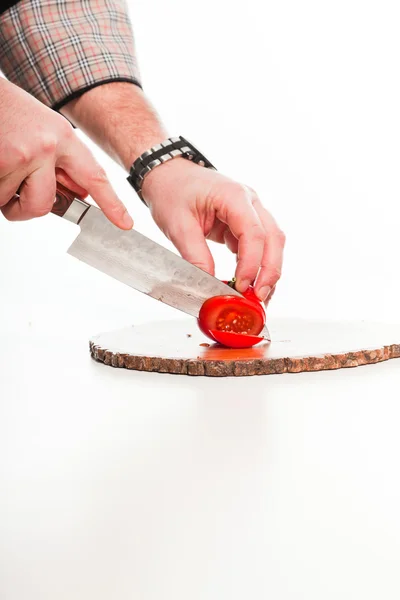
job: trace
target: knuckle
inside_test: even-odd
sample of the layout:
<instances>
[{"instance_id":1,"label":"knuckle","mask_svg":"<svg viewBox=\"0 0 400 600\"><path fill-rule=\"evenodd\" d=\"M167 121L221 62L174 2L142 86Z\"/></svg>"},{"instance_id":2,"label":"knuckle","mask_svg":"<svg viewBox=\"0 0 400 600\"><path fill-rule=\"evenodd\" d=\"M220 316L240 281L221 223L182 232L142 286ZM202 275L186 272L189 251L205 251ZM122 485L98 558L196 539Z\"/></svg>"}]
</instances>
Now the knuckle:
<instances>
[{"instance_id":1,"label":"knuckle","mask_svg":"<svg viewBox=\"0 0 400 600\"><path fill-rule=\"evenodd\" d=\"M274 284L280 280L282 273L280 268L278 267L273 267L269 270L270 278L270 279Z\"/></svg>"},{"instance_id":2,"label":"knuckle","mask_svg":"<svg viewBox=\"0 0 400 600\"><path fill-rule=\"evenodd\" d=\"M258 200L258 195L256 191L251 186L245 185L247 192L250 196L252 201L253 202L257 200Z\"/></svg>"},{"instance_id":3,"label":"knuckle","mask_svg":"<svg viewBox=\"0 0 400 600\"><path fill-rule=\"evenodd\" d=\"M275 236L277 240L280 244L282 246L284 246L286 242L286 236L284 232L280 229L278 229L275 235Z\"/></svg>"},{"instance_id":4,"label":"knuckle","mask_svg":"<svg viewBox=\"0 0 400 600\"><path fill-rule=\"evenodd\" d=\"M54 154L55 151L57 146L57 141L55 137L56 136L48 135L44 135L46 136L42 136L40 143L40 152L42 155L46 155L46 156Z\"/></svg>"},{"instance_id":5,"label":"knuckle","mask_svg":"<svg viewBox=\"0 0 400 600\"><path fill-rule=\"evenodd\" d=\"M116 203L115 204L113 203L114 204L109 204L107 208L108 215L112 216L113 218L118 219L122 218L126 210L124 206Z\"/></svg>"},{"instance_id":6,"label":"knuckle","mask_svg":"<svg viewBox=\"0 0 400 600\"><path fill-rule=\"evenodd\" d=\"M258 223L254 223L251 229L250 236L253 241L260 242L264 242L266 237L266 234L262 227Z\"/></svg>"},{"instance_id":7,"label":"knuckle","mask_svg":"<svg viewBox=\"0 0 400 600\"><path fill-rule=\"evenodd\" d=\"M243 199L245 201L250 204L252 203L252 199L253 195L251 188L248 186L244 184L239 183L235 183L234 186L235 186L237 195L240 195Z\"/></svg>"},{"instance_id":8,"label":"knuckle","mask_svg":"<svg viewBox=\"0 0 400 600\"><path fill-rule=\"evenodd\" d=\"M261 202L257 193L253 188L247 185L242 185L241 187L243 191L243 195L245 200L252 208L257 210L257 206L261 206Z\"/></svg>"},{"instance_id":9,"label":"knuckle","mask_svg":"<svg viewBox=\"0 0 400 600\"><path fill-rule=\"evenodd\" d=\"M89 176L89 183L96 186L97 185L103 185L107 183L108 183L108 178L106 173L104 169L100 166L96 167L98 168L93 169Z\"/></svg>"},{"instance_id":10,"label":"knuckle","mask_svg":"<svg viewBox=\"0 0 400 600\"><path fill-rule=\"evenodd\" d=\"M250 196L247 186L237 182L229 180L225 181L212 191L216 199L220 201L224 201L228 199L236 203L240 199L246 202L249 202Z\"/></svg>"},{"instance_id":11,"label":"knuckle","mask_svg":"<svg viewBox=\"0 0 400 600\"><path fill-rule=\"evenodd\" d=\"M111 198L113 199L108 199L106 207L108 214L110 214L117 218L121 217L126 211L126 208L122 202L117 198Z\"/></svg>"},{"instance_id":12,"label":"knuckle","mask_svg":"<svg viewBox=\"0 0 400 600\"><path fill-rule=\"evenodd\" d=\"M70 139L75 136L74 130L72 126L67 120L62 117L61 116L59 123L60 130L60 134L63 139L68 141Z\"/></svg>"},{"instance_id":13,"label":"knuckle","mask_svg":"<svg viewBox=\"0 0 400 600\"><path fill-rule=\"evenodd\" d=\"M13 162L16 167L22 167L27 166L31 162L33 157L31 148L21 143L18 147L14 148L12 152L13 152Z\"/></svg>"}]
</instances>

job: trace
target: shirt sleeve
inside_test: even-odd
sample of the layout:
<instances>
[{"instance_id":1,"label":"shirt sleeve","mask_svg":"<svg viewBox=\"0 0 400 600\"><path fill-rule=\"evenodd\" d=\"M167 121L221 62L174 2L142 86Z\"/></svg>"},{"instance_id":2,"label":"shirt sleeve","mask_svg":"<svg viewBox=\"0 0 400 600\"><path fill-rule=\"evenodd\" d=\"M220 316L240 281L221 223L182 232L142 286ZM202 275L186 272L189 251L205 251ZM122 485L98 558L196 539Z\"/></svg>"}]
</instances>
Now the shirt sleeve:
<instances>
[{"instance_id":1,"label":"shirt sleeve","mask_svg":"<svg viewBox=\"0 0 400 600\"><path fill-rule=\"evenodd\" d=\"M136 60L133 34L127 8L124 0L21 0L0 14L0 68L7 78L27 91L48 106L58 110L65 104L93 87L114 81L128 81L141 87L139 68Z\"/></svg>"}]
</instances>

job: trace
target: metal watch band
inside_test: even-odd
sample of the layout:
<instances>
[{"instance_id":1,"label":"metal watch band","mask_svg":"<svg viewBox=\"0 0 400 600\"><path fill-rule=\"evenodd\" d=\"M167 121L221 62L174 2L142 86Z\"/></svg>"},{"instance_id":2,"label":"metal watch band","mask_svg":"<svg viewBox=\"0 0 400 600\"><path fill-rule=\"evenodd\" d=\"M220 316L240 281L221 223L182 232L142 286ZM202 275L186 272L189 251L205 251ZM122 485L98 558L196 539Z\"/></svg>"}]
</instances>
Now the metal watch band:
<instances>
[{"instance_id":1,"label":"metal watch band","mask_svg":"<svg viewBox=\"0 0 400 600\"><path fill-rule=\"evenodd\" d=\"M183 137L179 136L170 138L146 151L137 158L131 167L129 175L127 179L145 204L142 194L142 187L145 177L155 168L172 159L178 157L182 157L191 161L201 166L215 170L215 168L211 163L196 147Z\"/></svg>"}]
</instances>

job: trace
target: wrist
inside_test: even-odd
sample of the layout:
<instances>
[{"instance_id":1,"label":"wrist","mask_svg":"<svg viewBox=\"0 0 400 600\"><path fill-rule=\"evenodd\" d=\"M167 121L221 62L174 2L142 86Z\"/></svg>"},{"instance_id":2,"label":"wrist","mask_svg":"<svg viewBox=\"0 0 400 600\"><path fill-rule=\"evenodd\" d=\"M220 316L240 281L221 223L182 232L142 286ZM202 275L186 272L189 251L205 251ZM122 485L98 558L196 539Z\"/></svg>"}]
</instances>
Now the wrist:
<instances>
[{"instance_id":1,"label":"wrist","mask_svg":"<svg viewBox=\"0 0 400 600\"><path fill-rule=\"evenodd\" d=\"M204 168L182 157L176 157L176 158L161 165L149 172L145 178L142 185L142 195L145 202L150 208L157 199L166 197L171 189L176 189L182 184L182 180L188 175L192 175L196 170Z\"/></svg>"},{"instance_id":2,"label":"wrist","mask_svg":"<svg viewBox=\"0 0 400 600\"><path fill-rule=\"evenodd\" d=\"M215 168L209 160L190 142L182 136L169 138L158 144L148 149L139 156L132 165L129 172L128 180L143 201L147 204L145 196L149 196L149 191L150 185L145 187L145 182L153 171L159 172L161 167L176 161L177 158L183 158L185 162L192 165L215 170ZM151 181L157 181L158 178L152 176ZM165 178L170 171L164 170ZM184 168L185 173L188 170Z\"/></svg>"},{"instance_id":3,"label":"wrist","mask_svg":"<svg viewBox=\"0 0 400 600\"><path fill-rule=\"evenodd\" d=\"M157 130L157 127L152 127L151 130L144 131L137 135L136 139L129 142L127 144L123 159L123 165L126 171L130 170L134 162L146 151L164 141L169 135L162 129Z\"/></svg>"}]
</instances>

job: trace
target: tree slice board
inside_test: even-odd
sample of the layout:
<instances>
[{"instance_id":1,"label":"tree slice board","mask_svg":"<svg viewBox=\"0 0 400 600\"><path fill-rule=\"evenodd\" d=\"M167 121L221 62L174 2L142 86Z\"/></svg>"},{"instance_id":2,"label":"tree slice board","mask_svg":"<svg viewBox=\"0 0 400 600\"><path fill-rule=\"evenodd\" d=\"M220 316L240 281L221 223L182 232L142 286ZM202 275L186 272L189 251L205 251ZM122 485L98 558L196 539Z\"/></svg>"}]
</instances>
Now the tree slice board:
<instances>
[{"instance_id":1,"label":"tree slice board","mask_svg":"<svg viewBox=\"0 0 400 600\"><path fill-rule=\"evenodd\" d=\"M177 374L211 376L217 377L262 375L326 370L361 366L400 357L400 325L375 324L363 322L316 321L297 319L277 319L268 323L272 339L271 343L264 342L250 349L227 349L211 342L199 331L195 318L148 323L94 336L90 341L90 350L93 358L107 365L135 370Z\"/></svg>"}]
</instances>

